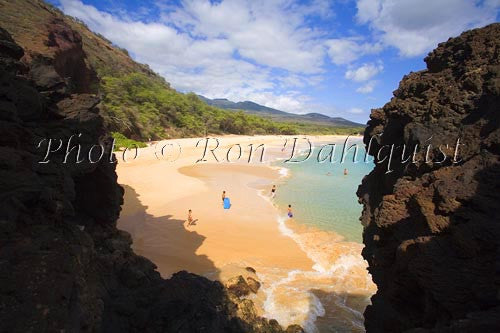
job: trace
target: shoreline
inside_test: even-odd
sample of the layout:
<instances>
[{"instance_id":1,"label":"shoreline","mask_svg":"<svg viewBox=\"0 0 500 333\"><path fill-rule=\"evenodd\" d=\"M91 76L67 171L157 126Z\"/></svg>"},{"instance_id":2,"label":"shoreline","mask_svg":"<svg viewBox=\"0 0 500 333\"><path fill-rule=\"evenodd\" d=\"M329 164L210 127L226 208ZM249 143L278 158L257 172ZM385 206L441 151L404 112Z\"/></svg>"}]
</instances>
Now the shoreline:
<instances>
[{"instance_id":1,"label":"shoreline","mask_svg":"<svg viewBox=\"0 0 500 333\"><path fill-rule=\"evenodd\" d=\"M131 233L134 242L132 246L137 253L153 261L164 279L181 270L186 270L223 283L236 275L249 276L246 267L254 268L262 285L258 293L251 298L259 315L277 320L284 326L295 324L303 325L308 332L314 331L317 320L334 308L338 308L338 300L329 294L351 293L361 300L355 301L365 307L373 289L370 281L366 280L366 266L360 255L362 244L344 241L341 235L300 225L295 221L287 221L282 208L266 194L273 184L280 184L291 176L290 169L274 165L270 162L256 164L238 163L207 163L195 164L192 157L198 154L194 149L186 150L183 157L171 163L149 157L133 163L119 163L117 169L120 184L125 184L125 201L117 227ZM246 137L232 136L224 138L225 148L237 142L257 142L264 141L272 156L279 157L284 137ZM222 190L226 190L232 204L229 210L222 209L221 196ZM354 323L353 329L362 324L362 316L354 310L347 314ZM196 225L186 227L187 209L192 209ZM321 137L321 142L332 140L337 142L346 136ZM193 143L197 139L182 139L187 143ZM362 278L350 278L349 274L357 274ZM151 146L142 150L153 150Z\"/></svg>"},{"instance_id":2,"label":"shoreline","mask_svg":"<svg viewBox=\"0 0 500 333\"><path fill-rule=\"evenodd\" d=\"M224 266L233 266L237 263L258 269L259 266L274 266L286 269L309 269L313 264L294 241L280 233L276 220L280 213L273 204L259 195L259 186L278 181L281 172L267 163L251 164L206 163L194 165L192 157L200 151L184 150L184 156L174 163L165 163L143 154L145 158L129 163L118 163L119 183L129 186L137 193L136 198L145 208L142 215L132 214L125 208L118 222L118 227L131 233L134 240L133 248L140 254L153 260L164 278L181 269L181 268L211 278L223 280L230 273L225 271ZM227 190L233 206L230 210L224 211L219 202L222 189ZM254 137L224 136L225 145L230 145L248 139L254 141ZM257 137L278 150L282 137ZM186 227L184 221L187 217L187 209L193 209L193 218L198 220L195 226ZM192 243L191 252L178 240L184 235L184 240ZM127 189L128 194L125 200L124 208L129 204L131 194L131 190ZM152 180L152 172L164 175ZM154 248L162 248L169 251L169 254L162 253ZM205 205L195 205L194 202L205 202ZM155 237L151 237L150 232L155 232ZM159 218L161 225L154 221ZM170 185L173 190L165 190ZM151 150L151 146L142 150ZM184 141L200 140L197 138ZM175 231L171 224L176 224ZM176 237L169 237L168 232ZM182 233L181 227L187 231ZM277 245L280 250L276 252Z\"/></svg>"},{"instance_id":3,"label":"shoreline","mask_svg":"<svg viewBox=\"0 0 500 333\"><path fill-rule=\"evenodd\" d=\"M114 152L119 162L127 164L140 163L144 160L151 161L153 157L157 160L173 163L183 159L187 156L193 157L192 164L204 163L255 164L270 164L277 161L296 158L303 153L306 142L301 140L308 139L313 149L331 143L340 144L339 140L347 138L347 136L341 135L310 136L280 135L260 135L254 136L224 135L211 137L171 139L145 142L148 146L144 148L131 147L126 149L122 148ZM261 143L265 146L264 161L259 161L261 151L259 151ZM349 138L355 140L362 140L363 136L350 134ZM267 160L269 149L271 149L274 160ZM197 156L190 154L198 148Z\"/></svg>"}]
</instances>

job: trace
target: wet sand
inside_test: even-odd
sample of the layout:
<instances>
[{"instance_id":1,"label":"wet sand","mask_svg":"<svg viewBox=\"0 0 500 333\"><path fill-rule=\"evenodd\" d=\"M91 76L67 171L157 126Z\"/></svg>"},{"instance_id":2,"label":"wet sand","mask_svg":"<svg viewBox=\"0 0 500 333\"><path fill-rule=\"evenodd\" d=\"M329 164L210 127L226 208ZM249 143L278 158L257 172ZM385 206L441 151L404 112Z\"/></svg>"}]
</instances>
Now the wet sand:
<instances>
[{"instance_id":1,"label":"wet sand","mask_svg":"<svg viewBox=\"0 0 500 333\"><path fill-rule=\"evenodd\" d=\"M195 163L203 154L203 147L194 147L198 139L181 139L182 155L176 162L161 161L154 158L154 147L140 149L139 157L135 160L118 164L119 183L126 186L125 204L117 226L131 233L134 240L133 248L138 253L154 261L164 278L182 269L216 279L224 273L225 267L244 266L271 266L287 269L310 269L313 263L294 241L280 232L276 221L279 213L275 207L259 195L256 188L249 185L258 183L261 187L278 180L281 176L277 170L260 163L214 163L213 159L205 163ZM230 136L220 138L221 145L220 156L226 155L224 148L239 142L243 147L250 141L257 145L262 143L275 151L283 145L284 139L279 137L248 137ZM224 189L231 200L232 206L230 210L223 210L221 194ZM188 209L192 209L195 225L187 226Z\"/></svg>"},{"instance_id":2,"label":"wet sand","mask_svg":"<svg viewBox=\"0 0 500 333\"><path fill-rule=\"evenodd\" d=\"M174 162L156 159L153 146L141 149L138 159L127 163L119 162L117 170L120 184L125 187L125 199L118 227L131 233L134 241L133 247L136 252L152 260L164 278L182 269L222 281L239 274L246 274L245 267L254 267L262 284L259 294L251 296L260 314L277 320L284 326L295 323L303 325L308 332L337 330L364 331L362 312L375 288L366 270L366 264L360 255L362 244L346 242L337 234L302 226L285 217L285 212L275 207L269 197L272 184L278 183L284 174L277 168L257 162L218 163L208 154L208 163L195 163L203 154L203 147L195 147L197 139L176 140L182 147L182 155ZM220 138L220 147L217 151L218 159L223 160L228 147L236 143L246 147L249 143L266 145L266 161L289 157L289 151L280 151L286 138L274 136L250 137L230 136ZM221 196L223 189L231 200L231 209L223 210ZM339 140L338 136L311 138L312 143ZM186 220L190 208L193 212L194 224L189 226ZM247 152L244 148L242 160L246 160Z\"/></svg>"}]
</instances>

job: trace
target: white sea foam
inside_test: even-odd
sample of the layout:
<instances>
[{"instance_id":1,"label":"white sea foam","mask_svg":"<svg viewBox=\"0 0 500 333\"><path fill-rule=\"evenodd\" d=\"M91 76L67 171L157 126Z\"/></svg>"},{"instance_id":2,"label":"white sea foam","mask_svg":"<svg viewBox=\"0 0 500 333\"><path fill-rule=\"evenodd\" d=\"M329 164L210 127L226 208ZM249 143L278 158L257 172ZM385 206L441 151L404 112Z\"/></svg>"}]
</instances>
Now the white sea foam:
<instances>
[{"instance_id":1,"label":"white sea foam","mask_svg":"<svg viewBox=\"0 0 500 333\"><path fill-rule=\"evenodd\" d=\"M272 203L277 205L283 215L283 209L290 203L294 205L298 218L290 219L286 216L277 216L278 227L281 234L292 239L312 262L311 268L290 271L284 268L267 268L259 270L264 296L262 307L266 317L276 319L281 325L300 324L307 332L328 331L344 331L363 332L363 311L376 288L366 270L367 264L361 256L362 245L359 241L360 225L356 225L356 216L360 210L353 192L363 175L369 172L370 167L361 168L353 166L349 177L344 177L331 170L331 164L305 163L299 165L271 164L283 179L293 173L293 178L278 185L277 200L271 200L268 191L261 193ZM322 177L328 174L332 177Z\"/></svg>"},{"instance_id":2,"label":"white sea foam","mask_svg":"<svg viewBox=\"0 0 500 333\"><path fill-rule=\"evenodd\" d=\"M287 227L285 221L286 221L286 217L280 216L278 218L279 229L282 234L291 238L295 240L293 241L298 241L294 238L295 234L291 229Z\"/></svg>"},{"instance_id":3,"label":"white sea foam","mask_svg":"<svg viewBox=\"0 0 500 333\"><path fill-rule=\"evenodd\" d=\"M295 270L291 271L281 270L265 272L258 272L259 278L263 281L262 290L266 296L262 304L264 316L270 319L275 319L284 327L293 324L300 324L307 333L315 333L319 331L316 325L317 318L324 316L329 311L329 316L340 311L351 324L354 329L359 332L363 331L363 317L360 311L349 307L350 303L338 295L348 295L352 290L354 295L365 291L370 294L371 279L366 272L366 263L360 255L361 245L354 243L344 242L342 237L334 233L289 223L290 219L286 216L278 215L277 220L279 229L282 234L292 239L313 263L312 270ZM257 190L258 195L268 202L275 204L267 190ZM290 176L290 170L283 167L272 167L279 172L281 178Z\"/></svg>"},{"instance_id":4,"label":"white sea foam","mask_svg":"<svg viewBox=\"0 0 500 333\"><path fill-rule=\"evenodd\" d=\"M270 195L267 195L267 190L257 190L257 194L266 201L270 203L271 205L274 203L272 203Z\"/></svg>"},{"instance_id":5,"label":"white sea foam","mask_svg":"<svg viewBox=\"0 0 500 333\"><path fill-rule=\"evenodd\" d=\"M285 178L290 176L290 169L284 167L272 166L271 167L272 169L277 170L280 176L280 178Z\"/></svg>"},{"instance_id":6,"label":"white sea foam","mask_svg":"<svg viewBox=\"0 0 500 333\"><path fill-rule=\"evenodd\" d=\"M314 239L315 232L297 233L287 225L287 217L279 216L277 220L280 232L284 235L293 239L314 263L312 271L292 270L285 277L272 282L263 289L266 295L263 307L265 317L276 319L284 326L296 323L300 324L307 333L316 333L318 329L315 324L317 317L325 315L325 308L319 299L311 290L320 289L326 292L348 293L353 288L363 288L364 283L368 291L371 281L369 277L363 284L363 277L358 278L354 276L365 273L366 263L358 252L350 251L349 243ZM352 326L363 330L363 317L361 312L347 306L343 300L335 300L335 307L342 308L350 315ZM328 256L329 252L337 252L332 256ZM332 251L333 247L337 247L337 251Z\"/></svg>"},{"instance_id":7,"label":"white sea foam","mask_svg":"<svg viewBox=\"0 0 500 333\"><path fill-rule=\"evenodd\" d=\"M280 167L279 172L279 173L281 177L285 177L289 176L289 170L288 168Z\"/></svg>"},{"instance_id":8,"label":"white sea foam","mask_svg":"<svg viewBox=\"0 0 500 333\"><path fill-rule=\"evenodd\" d=\"M280 179L285 178L290 176L290 170L286 168L282 167L271 167L272 169L277 170L280 176ZM272 198L271 196L266 193L268 193L267 190L262 190L264 189L260 190L257 190L257 194L268 202L274 205L273 201L271 200Z\"/></svg>"},{"instance_id":9,"label":"white sea foam","mask_svg":"<svg viewBox=\"0 0 500 333\"><path fill-rule=\"evenodd\" d=\"M290 271L287 276L271 284L271 286L265 289L266 299L264 302L264 317L277 319L279 323L285 327L292 324L299 322L307 333L314 333L318 332L317 328L314 323L318 316L322 316L326 313L322 304L316 295L308 291L302 291L292 287L294 281L306 272L298 270ZM288 291L287 296L294 292L300 294L295 297L293 304L287 303L281 303L277 301L280 288Z\"/></svg>"}]
</instances>

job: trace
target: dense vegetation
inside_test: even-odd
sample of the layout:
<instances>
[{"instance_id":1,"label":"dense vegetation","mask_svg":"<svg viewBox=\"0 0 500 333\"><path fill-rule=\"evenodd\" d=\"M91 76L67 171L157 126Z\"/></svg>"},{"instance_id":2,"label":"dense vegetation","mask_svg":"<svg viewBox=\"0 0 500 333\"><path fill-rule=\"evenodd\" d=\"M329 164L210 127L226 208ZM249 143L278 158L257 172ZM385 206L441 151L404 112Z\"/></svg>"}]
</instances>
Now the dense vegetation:
<instances>
[{"instance_id":1,"label":"dense vegetation","mask_svg":"<svg viewBox=\"0 0 500 333\"><path fill-rule=\"evenodd\" d=\"M225 133L238 134L340 134L356 132L357 129L347 128L337 128L312 124L276 122L259 116L247 114L241 111L236 112L217 108L204 103L194 93L182 94L166 86L164 82L150 77L145 74L136 72L118 77L107 76L102 78L103 107L105 117L113 131L122 133L129 137L139 140L192 136L204 136L210 134L221 134Z\"/></svg>"},{"instance_id":2,"label":"dense vegetation","mask_svg":"<svg viewBox=\"0 0 500 333\"><path fill-rule=\"evenodd\" d=\"M142 148L147 147L146 143L127 138L122 134L118 132L112 132L112 136L114 140L114 150L117 151L122 149L123 148Z\"/></svg>"}]
</instances>

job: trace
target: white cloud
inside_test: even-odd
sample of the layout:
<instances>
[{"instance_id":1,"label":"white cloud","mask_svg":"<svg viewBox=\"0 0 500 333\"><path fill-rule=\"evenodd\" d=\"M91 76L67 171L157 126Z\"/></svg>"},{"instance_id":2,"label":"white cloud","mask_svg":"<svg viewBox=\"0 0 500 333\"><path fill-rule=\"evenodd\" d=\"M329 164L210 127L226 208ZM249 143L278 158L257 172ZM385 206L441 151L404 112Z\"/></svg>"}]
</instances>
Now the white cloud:
<instances>
[{"instance_id":1,"label":"white cloud","mask_svg":"<svg viewBox=\"0 0 500 333\"><path fill-rule=\"evenodd\" d=\"M253 93L248 95L246 99L275 109L282 110L287 110L287 111L299 114L304 114L310 112L307 106L310 101L309 97L300 95L295 92L291 92L284 95L277 96L271 93Z\"/></svg>"},{"instance_id":2,"label":"white cloud","mask_svg":"<svg viewBox=\"0 0 500 333\"><path fill-rule=\"evenodd\" d=\"M373 92L377 82L375 81L370 81L355 90L357 91L356 92L364 94L367 94Z\"/></svg>"},{"instance_id":3,"label":"white cloud","mask_svg":"<svg viewBox=\"0 0 500 333\"><path fill-rule=\"evenodd\" d=\"M345 78L357 82L361 82L366 81L370 79L375 76L383 70L383 66L381 63L377 64L367 63L369 64L364 64L358 68L347 70L345 74Z\"/></svg>"},{"instance_id":4,"label":"white cloud","mask_svg":"<svg viewBox=\"0 0 500 333\"><path fill-rule=\"evenodd\" d=\"M357 21L363 24L369 24L384 45L396 47L402 56L418 56L424 54L437 46L439 42L446 41L449 37L458 35L465 30L486 25L495 21L500 6L498 1L446 0L428 1L424 3L420 0L357 0Z\"/></svg>"},{"instance_id":5,"label":"white cloud","mask_svg":"<svg viewBox=\"0 0 500 333\"><path fill-rule=\"evenodd\" d=\"M352 114L360 114L364 113L364 110L363 109L354 107L355 108L348 109L350 110L346 111Z\"/></svg>"},{"instance_id":6,"label":"white cloud","mask_svg":"<svg viewBox=\"0 0 500 333\"><path fill-rule=\"evenodd\" d=\"M79 0L60 0L64 13L81 18L91 29L104 35L114 43L129 50L136 60L148 64L168 80L174 88L184 91L193 91L209 97L225 97L236 101L253 100L264 105L292 112L301 112L308 97L302 94L276 92L317 84L322 70L324 49L316 33L304 25L305 15L319 15L328 1L315 1L308 7L301 5L291 6L289 0L262 1L227 0L217 3L201 0L184 0L181 7L167 6L161 21L144 23L124 14L112 14L101 11L90 5L85 5Z\"/></svg>"},{"instance_id":7,"label":"white cloud","mask_svg":"<svg viewBox=\"0 0 500 333\"><path fill-rule=\"evenodd\" d=\"M365 55L370 54L379 53L382 49L382 45L379 43L370 44L372 43L361 43L355 38L345 38L343 39L331 39L326 41L327 51L330 58L333 63L339 65L348 64L360 58Z\"/></svg>"},{"instance_id":8,"label":"white cloud","mask_svg":"<svg viewBox=\"0 0 500 333\"><path fill-rule=\"evenodd\" d=\"M318 34L304 25L305 15L315 13L319 10L315 7L291 6L290 1L282 0L269 1L261 0L248 1L244 0L227 0L219 3L197 0L188 0L183 2L183 7L179 7L176 11L163 15L164 20L183 30L188 30L195 36L205 38L224 38L237 50L241 56L255 61L260 64L296 72L311 73L320 72L323 61L324 50ZM322 7L321 2L315 1L312 5Z\"/></svg>"}]
</instances>

